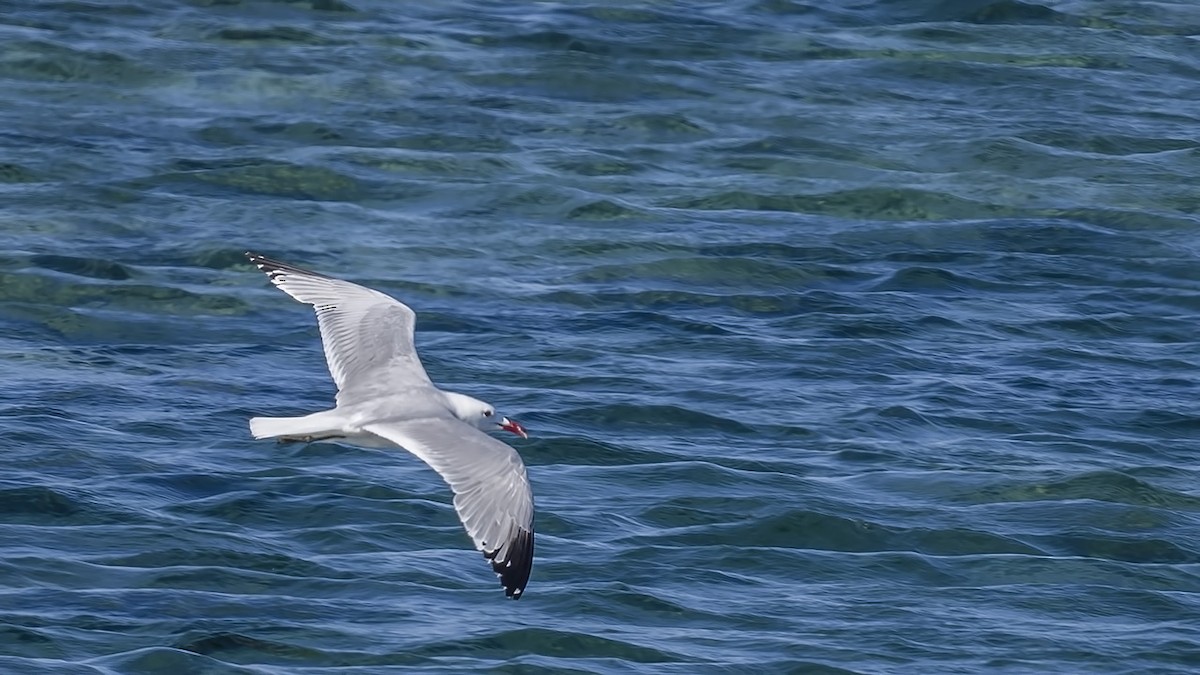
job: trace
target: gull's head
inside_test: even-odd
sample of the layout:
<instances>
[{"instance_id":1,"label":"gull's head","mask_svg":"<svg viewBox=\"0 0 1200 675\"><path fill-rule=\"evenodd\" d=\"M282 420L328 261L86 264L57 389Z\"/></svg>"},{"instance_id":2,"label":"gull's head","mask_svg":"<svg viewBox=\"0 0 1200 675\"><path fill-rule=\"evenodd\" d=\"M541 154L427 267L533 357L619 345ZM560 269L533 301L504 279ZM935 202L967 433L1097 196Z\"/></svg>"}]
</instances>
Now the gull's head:
<instances>
[{"instance_id":1,"label":"gull's head","mask_svg":"<svg viewBox=\"0 0 1200 675\"><path fill-rule=\"evenodd\" d=\"M527 433L524 427L517 421L497 414L494 407L487 403L462 394L445 392L451 408L457 418L466 423L485 431L506 431L527 438Z\"/></svg>"}]
</instances>

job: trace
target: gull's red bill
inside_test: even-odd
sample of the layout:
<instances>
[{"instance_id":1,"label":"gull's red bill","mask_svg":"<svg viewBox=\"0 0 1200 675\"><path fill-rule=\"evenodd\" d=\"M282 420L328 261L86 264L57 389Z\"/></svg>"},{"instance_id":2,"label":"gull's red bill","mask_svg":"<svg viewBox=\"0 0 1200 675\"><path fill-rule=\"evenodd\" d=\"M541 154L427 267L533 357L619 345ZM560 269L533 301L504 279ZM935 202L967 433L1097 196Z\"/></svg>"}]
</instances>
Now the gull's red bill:
<instances>
[{"instance_id":1,"label":"gull's red bill","mask_svg":"<svg viewBox=\"0 0 1200 675\"><path fill-rule=\"evenodd\" d=\"M520 436L523 438L529 438L526 429L518 422L505 417L501 420L500 427L505 430Z\"/></svg>"}]
</instances>

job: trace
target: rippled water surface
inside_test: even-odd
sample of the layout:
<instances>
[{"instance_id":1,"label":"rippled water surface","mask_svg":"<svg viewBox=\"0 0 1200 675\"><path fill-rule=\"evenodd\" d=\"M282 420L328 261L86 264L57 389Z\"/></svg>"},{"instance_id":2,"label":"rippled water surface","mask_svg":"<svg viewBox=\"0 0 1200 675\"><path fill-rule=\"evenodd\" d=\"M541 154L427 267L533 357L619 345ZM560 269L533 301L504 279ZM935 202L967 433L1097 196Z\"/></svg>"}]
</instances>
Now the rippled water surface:
<instances>
[{"instance_id":1,"label":"rippled water surface","mask_svg":"<svg viewBox=\"0 0 1200 675\"><path fill-rule=\"evenodd\" d=\"M1191 673L1200 663L1200 350L1200 140L1200 5L1089 0L402 2L380 0L69 2L23 0L0 7L0 647L0 672L26 674L515 672L674 673ZM333 395L311 312L276 290L241 257L247 248L370 285L412 304L426 366L440 385L490 400L533 432L513 442L528 463L537 501L538 555L525 599L510 602L460 527L439 477L407 454L323 444L280 446L248 437L249 416L300 414L328 406Z\"/></svg>"}]
</instances>

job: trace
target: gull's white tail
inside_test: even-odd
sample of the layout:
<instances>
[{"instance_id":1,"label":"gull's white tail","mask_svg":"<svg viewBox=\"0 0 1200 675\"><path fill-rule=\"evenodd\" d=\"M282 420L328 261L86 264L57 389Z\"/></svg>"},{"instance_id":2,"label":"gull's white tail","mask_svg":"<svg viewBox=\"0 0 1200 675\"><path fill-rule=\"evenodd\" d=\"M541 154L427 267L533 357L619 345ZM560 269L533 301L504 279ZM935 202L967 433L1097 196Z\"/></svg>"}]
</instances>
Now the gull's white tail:
<instances>
[{"instance_id":1,"label":"gull's white tail","mask_svg":"<svg viewBox=\"0 0 1200 675\"><path fill-rule=\"evenodd\" d=\"M254 417L249 420L250 431L254 438L260 439L284 436L317 436L340 435L341 431L340 425L331 420L329 415L330 411L323 411L318 413L297 417Z\"/></svg>"}]
</instances>

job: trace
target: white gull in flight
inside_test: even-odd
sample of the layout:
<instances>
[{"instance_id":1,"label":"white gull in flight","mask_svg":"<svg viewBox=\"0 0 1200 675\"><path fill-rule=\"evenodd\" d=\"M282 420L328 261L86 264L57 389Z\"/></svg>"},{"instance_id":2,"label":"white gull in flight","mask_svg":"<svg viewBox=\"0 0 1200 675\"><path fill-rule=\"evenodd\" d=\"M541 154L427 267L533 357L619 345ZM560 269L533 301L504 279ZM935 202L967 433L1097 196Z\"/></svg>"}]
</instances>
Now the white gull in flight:
<instances>
[{"instance_id":1,"label":"white gull in flight","mask_svg":"<svg viewBox=\"0 0 1200 675\"><path fill-rule=\"evenodd\" d=\"M468 396L439 389L430 381L414 348L415 313L407 306L384 293L246 252L250 261L267 274L271 282L296 300L315 307L328 368L338 388L335 408L299 417L255 417L248 422L254 438L277 438L281 441L335 440L366 447L400 447L419 457L443 477L455 494L454 505L467 533L491 564L508 596L519 600L530 577L534 548L533 499L524 464L515 449L484 432L502 430L528 437L520 423L496 414L492 405Z\"/></svg>"}]
</instances>

